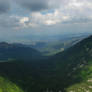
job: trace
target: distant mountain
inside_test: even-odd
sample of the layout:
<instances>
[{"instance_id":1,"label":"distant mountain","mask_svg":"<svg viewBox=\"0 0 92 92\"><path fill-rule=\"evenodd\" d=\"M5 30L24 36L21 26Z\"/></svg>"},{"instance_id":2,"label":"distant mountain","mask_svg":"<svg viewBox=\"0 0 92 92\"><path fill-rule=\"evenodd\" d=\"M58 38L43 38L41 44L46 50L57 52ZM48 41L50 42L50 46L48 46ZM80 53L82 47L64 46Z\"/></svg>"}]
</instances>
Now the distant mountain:
<instances>
[{"instance_id":1,"label":"distant mountain","mask_svg":"<svg viewBox=\"0 0 92 92\"><path fill-rule=\"evenodd\" d=\"M77 43L81 40L88 36L89 35L82 35L84 36L80 35L75 35L77 36L72 35L71 37L71 35L67 37L61 37L61 39L57 39L52 41L38 41L33 44L29 45L31 47L36 49L42 53L43 55L47 56L51 56L63 51L66 50L66 49L71 47Z\"/></svg>"},{"instance_id":2,"label":"distant mountain","mask_svg":"<svg viewBox=\"0 0 92 92\"><path fill-rule=\"evenodd\" d=\"M5 42L1 42L0 45L0 61L2 62L3 61L7 61L8 60L9 61L18 59L19 60L29 60L36 59L40 57L41 55L41 53L34 49L26 46L27 45L17 44L10 44ZM36 57L37 58L35 58L35 57Z\"/></svg>"}]
</instances>

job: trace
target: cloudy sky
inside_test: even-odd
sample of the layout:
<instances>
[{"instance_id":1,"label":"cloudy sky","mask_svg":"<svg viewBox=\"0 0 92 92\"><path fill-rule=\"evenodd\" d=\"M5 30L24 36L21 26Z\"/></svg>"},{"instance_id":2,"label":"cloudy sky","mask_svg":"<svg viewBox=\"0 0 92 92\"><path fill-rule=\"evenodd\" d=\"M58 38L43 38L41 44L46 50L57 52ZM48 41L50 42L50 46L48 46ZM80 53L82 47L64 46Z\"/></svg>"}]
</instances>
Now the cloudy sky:
<instances>
[{"instance_id":1,"label":"cloudy sky","mask_svg":"<svg viewBox=\"0 0 92 92\"><path fill-rule=\"evenodd\" d=\"M92 30L92 0L0 0L0 41L3 40L9 39L13 40L14 39L19 40L20 38L24 38L28 36L36 36L40 35L40 36L52 35L65 34L72 33L91 32Z\"/></svg>"}]
</instances>

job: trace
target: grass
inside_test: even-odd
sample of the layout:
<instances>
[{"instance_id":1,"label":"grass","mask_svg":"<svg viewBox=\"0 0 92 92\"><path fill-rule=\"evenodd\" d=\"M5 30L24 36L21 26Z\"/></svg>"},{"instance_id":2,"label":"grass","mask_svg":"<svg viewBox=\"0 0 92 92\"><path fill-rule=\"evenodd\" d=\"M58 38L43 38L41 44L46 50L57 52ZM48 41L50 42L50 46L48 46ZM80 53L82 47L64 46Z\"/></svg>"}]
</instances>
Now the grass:
<instances>
[{"instance_id":1,"label":"grass","mask_svg":"<svg viewBox=\"0 0 92 92\"><path fill-rule=\"evenodd\" d=\"M75 84L71 86L66 89L66 92L92 92L92 61L90 61L90 64L89 64L84 67L83 68L80 73L79 75L80 75L83 80L84 81L82 81L79 83Z\"/></svg>"},{"instance_id":2,"label":"grass","mask_svg":"<svg viewBox=\"0 0 92 92\"><path fill-rule=\"evenodd\" d=\"M5 77L0 77L0 92L23 92L23 90L15 84L10 81L9 80L4 78Z\"/></svg>"}]
</instances>

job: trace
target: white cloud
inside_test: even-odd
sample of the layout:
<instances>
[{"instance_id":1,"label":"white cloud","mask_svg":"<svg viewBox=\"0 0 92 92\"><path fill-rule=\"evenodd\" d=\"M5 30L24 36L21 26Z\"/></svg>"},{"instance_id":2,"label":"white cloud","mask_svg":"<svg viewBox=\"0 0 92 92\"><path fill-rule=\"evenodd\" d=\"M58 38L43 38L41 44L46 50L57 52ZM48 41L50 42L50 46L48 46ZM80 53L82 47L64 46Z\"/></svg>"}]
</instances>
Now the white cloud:
<instances>
[{"instance_id":1,"label":"white cloud","mask_svg":"<svg viewBox=\"0 0 92 92\"><path fill-rule=\"evenodd\" d=\"M20 23L24 23L29 21L29 18L28 17L24 17L20 19Z\"/></svg>"},{"instance_id":2,"label":"white cloud","mask_svg":"<svg viewBox=\"0 0 92 92\"><path fill-rule=\"evenodd\" d=\"M24 14L26 15L21 16L19 14L18 16L16 11L16 14L17 15L12 16L11 13L9 16L5 17L0 16L0 24L1 24L0 26L11 27L11 26L15 28L25 28L41 26L43 25L48 26L60 24L71 23L69 24L74 23L85 23L92 22L92 0L43 0L44 1L46 2L41 2L42 0L37 0L39 1L34 0L15 0L15 1L17 1L17 3L24 5L22 6L29 5L28 7L26 7L26 9L29 8L33 8L30 10L32 10L30 14L31 15ZM46 5L46 7L43 7L43 5ZM13 0L12 4L15 3ZM34 5L32 6L30 6L30 5ZM39 9L36 8L39 7ZM52 9L53 11L53 12L51 11ZM43 10L44 12L44 13L42 12ZM26 17L24 16L27 15ZM40 6L41 4L41 8ZM1 1L3 0L0 0ZM24 10L25 12L25 9Z\"/></svg>"},{"instance_id":3,"label":"white cloud","mask_svg":"<svg viewBox=\"0 0 92 92\"><path fill-rule=\"evenodd\" d=\"M25 24L27 28L27 25L29 27L33 25L53 25L64 22L65 21L69 20L70 17L68 16L63 15L60 11L56 10L52 13L49 13L43 14L39 12L32 12L34 13L30 14L30 17L25 17L27 18L24 17L20 19L20 23Z\"/></svg>"},{"instance_id":4,"label":"white cloud","mask_svg":"<svg viewBox=\"0 0 92 92\"><path fill-rule=\"evenodd\" d=\"M45 11L44 15L41 11L36 11L31 13L29 17L21 17L19 21L21 22L19 23L25 26L23 27L35 27L41 25L46 25L48 26L57 24L70 23L70 24L73 23L87 23L92 21L92 17L91 19L92 13L92 1L90 0L46 0L48 1L44 0L49 3L45 3L50 5L49 6L53 7L52 8L48 8L48 9L49 10ZM54 9L54 11L52 12L48 12L50 9ZM29 0L27 0L27 2L32 3L33 1L33 0L29 2ZM35 0L34 3L36 2L37 5L37 3ZM39 0L40 3L41 0ZM42 4L45 2L41 3Z\"/></svg>"}]
</instances>

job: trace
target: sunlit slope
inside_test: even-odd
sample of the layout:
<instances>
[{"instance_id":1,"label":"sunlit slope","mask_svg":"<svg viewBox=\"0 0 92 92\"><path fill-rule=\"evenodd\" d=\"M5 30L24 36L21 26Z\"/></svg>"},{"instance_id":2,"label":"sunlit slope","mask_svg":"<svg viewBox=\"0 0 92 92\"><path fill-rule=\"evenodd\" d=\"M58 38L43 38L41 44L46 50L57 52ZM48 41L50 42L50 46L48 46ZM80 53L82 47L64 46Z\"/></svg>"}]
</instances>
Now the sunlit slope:
<instances>
[{"instance_id":1,"label":"sunlit slope","mask_svg":"<svg viewBox=\"0 0 92 92\"><path fill-rule=\"evenodd\" d=\"M23 92L21 88L20 88L14 83L13 83L7 79L6 79L2 77L0 77L0 92Z\"/></svg>"},{"instance_id":2,"label":"sunlit slope","mask_svg":"<svg viewBox=\"0 0 92 92\"><path fill-rule=\"evenodd\" d=\"M92 92L92 61L88 61L88 63L86 65L85 64L83 64L76 68L76 70L72 71L76 73L72 75L72 77L77 77L77 80L81 79L81 81L80 82L78 82L77 83L75 82L76 83L67 88L67 92L71 92L72 90L73 92ZM78 78L80 78L78 79ZM76 74L77 73L77 74Z\"/></svg>"}]
</instances>

